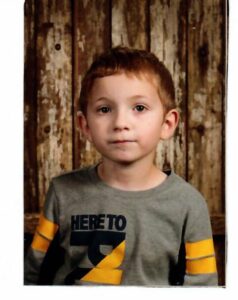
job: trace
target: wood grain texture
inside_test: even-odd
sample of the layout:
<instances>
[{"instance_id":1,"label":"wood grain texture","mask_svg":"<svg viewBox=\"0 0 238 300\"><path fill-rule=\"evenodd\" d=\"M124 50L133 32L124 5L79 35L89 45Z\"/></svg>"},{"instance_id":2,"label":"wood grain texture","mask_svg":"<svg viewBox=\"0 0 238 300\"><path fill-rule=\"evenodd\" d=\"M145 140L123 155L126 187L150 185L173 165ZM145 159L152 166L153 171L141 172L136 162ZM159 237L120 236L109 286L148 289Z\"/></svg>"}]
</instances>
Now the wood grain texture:
<instances>
[{"instance_id":1,"label":"wood grain texture","mask_svg":"<svg viewBox=\"0 0 238 300\"><path fill-rule=\"evenodd\" d=\"M25 233L34 234L34 233L39 222L40 214L38 213L25 213L24 216L24 231Z\"/></svg>"},{"instance_id":2,"label":"wood grain texture","mask_svg":"<svg viewBox=\"0 0 238 300\"><path fill-rule=\"evenodd\" d=\"M224 210L224 199L222 199L224 194L224 175L222 167L224 161L222 140L223 132L223 90L225 77L221 67L224 63L224 49L226 42L226 37L221 35L225 21L225 17L221 10L223 1L218 0L212 1L189 1L188 51L188 135L188 180L204 195L208 202L209 209L211 213L222 213Z\"/></svg>"},{"instance_id":3,"label":"wood grain texture","mask_svg":"<svg viewBox=\"0 0 238 300\"><path fill-rule=\"evenodd\" d=\"M35 27L35 0L27 0L24 5L24 58L25 62L24 75L24 135L25 133L24 143L24 210L28 212L37 212L39 208L38 205L38 195L37 172L37 157L36 146L37 142L36 137L37 124L36 117L37 112L36 73L36 62Z\"/></svg>"},{"instance_id":4,"label":"wood grain texture","mask_svg":"<svg viewBox=\"0 0 238 300\"><path fill-rule=\"evenodd\" d=\"M133 0L129 1L125 0L112 0L112 25L111 23L112 31L112 46L114 47L120 45L122 45L139 49L146 49L149 47L148 28L148 0Z\"/></svg>"},{"instance_id":5,"label":"wood grain texture","mask_svg":"<svg viewBox=\"0 0 238 300\"><path fill-rule=\"evenodd\" d=\"M70 1L51 0L36 1L37 21L37 117L37 152L38 168L39 204L41 208L48 188L50 179L54 176L66 170L72 169L72 117L71 113L72 97L72 62L71 58L72 42L71 29L72 31Z\"/></svg>"},{"instance_id":6,"label":"wood grain texture","mask_svg":"<svg viewBox=\"0 0 238 300\"><path fill-rule=\"evenodd\" d=\"M74 59L74 109L75 113L74 120L74 126L75 130L74 135L74 167L81 167L97 163L100 159L100 155L96 150L83 136L79 131L77 121L76 113L79 106L79 100L78 102L80 91L82 78L91 64L95 56L104 51L110 47L110 21L109 0L104 0L100 1L94 0L89 1L84 0L82 1L75 1L74 4L73 16L74 22L74 41L73 45Z\"/></svg>"},{"instance_id":7,"label":"wood grain texture","mask_svg":"<svg viewBox=\"0 0 238 300\"><path fill-rule=\"evenodd\" d=\"M225 214L213 214L211 218L211 223L214 236L215 235L225 235L226 233Z\"/></svg>"},{"instance_id":8,"label":"wood grain texture","mask_svg":"<svg viewBox=\"0 0 238 300\"><path fill-rule=\"evenodd\" d=\"M152 0L150 8L150 39L151 43L150 47L152 52L154 52L170 71L174 81L176 92L176 100L180 115L180 121L175 136L168 141L160 142L157 149L156 163L163 169L173 169L180 175L186 179L186 134L185 129L186 107L186 28L187 24L186 13L186 6L184 1L168 1Z\"/></svg>"},{"instance_id":9,"label":"wood grain texture","mask_svg":"<svg viewBox=\"0 0 238 300\"><path fill-rule=\"evenodd\" d=\"M26 65L28 77L26 87L25 101L26 135L25 160L26 170L28 199L35 199L39 188L39 203L41 203L51 177L72 167L76 168L95 163L100 159L100 155L82 136L78 129L76 116L81 79L97 53L119 43L118 37L123 35L127 45L144 49L149 48L164 62L171 72L175 82L178 106L181 113L181 120L175 136L169 141L158 146L156 163L163 168L174 168L177 173L186 178L200 190L208 200L210 211L216 213L224 212L224 166L224 122L224 59L225 53L224 38L225 12L223 0L196 3L192 1L178 1L161 1L157 0L145 1L119 1L115 0L91 1L44 1L37 2L36 30L32 28L33 20L28 27L37 38L35 59L31 48L27 46ZM37 111L37 160L34 138L36 113ZM36 60L37 80L34 80L34 59ZM34 96L34 90L37 90L37 106ZM37 209L36 199L31 209ZM27 44L33 46L31 36ZM39 184L35 184L38 175ZM28 106L27 101L32 101Z\"/></svg>"}]
</instances>

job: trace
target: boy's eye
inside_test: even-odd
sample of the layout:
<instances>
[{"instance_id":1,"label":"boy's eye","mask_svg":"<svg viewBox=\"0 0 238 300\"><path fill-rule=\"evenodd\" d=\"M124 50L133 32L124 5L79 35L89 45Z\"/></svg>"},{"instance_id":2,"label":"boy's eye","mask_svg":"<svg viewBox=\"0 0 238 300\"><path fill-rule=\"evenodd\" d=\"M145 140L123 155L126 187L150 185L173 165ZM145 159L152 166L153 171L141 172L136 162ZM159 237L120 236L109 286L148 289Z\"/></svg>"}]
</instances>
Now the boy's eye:
<instances>
[{"instance_id":1,"label":"boy's eye","mask_svg":"<svg viewBox=\"0 0 238 300\"><path fill-rule=\"evenodd\" d=\"M143 105L136 105L135 108L136 111L141 112L145 110L147 108Z\"/></svg>"},{"instance_id":2,"label":"boy's eye","mask_svg":"<svg viewBox=\"0 0 238 300\"><path fill-rule=\"evenodd\" d=\"M99 112L104 113L104 114L109 112L110 110L110 108L105 106L106 107L101 107L96 110Z\"/></svg>"}]
</instances>

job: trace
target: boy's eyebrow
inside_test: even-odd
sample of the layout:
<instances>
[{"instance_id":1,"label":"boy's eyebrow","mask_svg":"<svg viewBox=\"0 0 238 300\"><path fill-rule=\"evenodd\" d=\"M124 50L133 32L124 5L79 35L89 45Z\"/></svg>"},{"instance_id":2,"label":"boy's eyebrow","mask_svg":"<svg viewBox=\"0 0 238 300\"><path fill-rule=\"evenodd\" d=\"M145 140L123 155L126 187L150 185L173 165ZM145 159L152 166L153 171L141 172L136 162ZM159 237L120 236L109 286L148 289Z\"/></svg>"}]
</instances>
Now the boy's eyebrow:
<instances>
[{"instance_id":1,"label":"boy's eyebrow","mask_svg":"<svg viewBox=\"0 0 238 300\"><path fill-rule=\"evenodd\" d=\"M96 99L95 103L96 102L104 100L111 101L111 99L106 97L98 97L100 98Z\"/></svg>"},{"instance_id":2,"label":"boy's eyebrow","mask_svg":"<svg viewBox=\"0 0 238 300\"><path fill-rule=\"evenodd\" d=\"M129 97L126 99L131 100L143 99L147 99L149 98L145 95L134 95ZM106 100L107 101L114 101L110 98L106 97L102 96L104 97L99 97L98 100L97 98L95 102Z\"/></svg>"},{"instance_id":3,"label":"boy's eyebrow","mask_svg":"<svg viewBox=\"0 0 238 300\"><path fill-rule=\"evenodd\" d=\"M148 99L149 98L145 95L135 95L128 98L130 100L144 99Z\"/></svg>"}]
</instances>

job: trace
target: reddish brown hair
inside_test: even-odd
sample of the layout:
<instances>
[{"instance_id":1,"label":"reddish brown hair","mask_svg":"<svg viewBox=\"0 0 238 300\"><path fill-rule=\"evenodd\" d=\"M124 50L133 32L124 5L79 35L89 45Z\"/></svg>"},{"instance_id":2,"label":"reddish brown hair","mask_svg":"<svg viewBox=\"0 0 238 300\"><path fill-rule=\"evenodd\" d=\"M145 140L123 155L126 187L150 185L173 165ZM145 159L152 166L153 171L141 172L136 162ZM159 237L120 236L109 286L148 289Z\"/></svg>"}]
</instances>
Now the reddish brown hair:
<instances>
[{"instance_id":1,"label":"reddish brown hair","mask_svg":"<svg viewBox=\"0 0 238 300\"><path fill-rule=\"evenodd\" d=\"M93 85L95 79L125 72L128 75L135 75L140 77L142 75L149 76L153 76L156 82L158 94L166 112L176 107L175 100L175 90L172 78L170 73L164 65L154 54L144 50L131 49L119 46L114 48L113 48L107 52L100 55L92 64L82 81L79 101L80 105L80 110L86 115L87 110L88 98L92 89Z\"/></svg>"}]
</instances>

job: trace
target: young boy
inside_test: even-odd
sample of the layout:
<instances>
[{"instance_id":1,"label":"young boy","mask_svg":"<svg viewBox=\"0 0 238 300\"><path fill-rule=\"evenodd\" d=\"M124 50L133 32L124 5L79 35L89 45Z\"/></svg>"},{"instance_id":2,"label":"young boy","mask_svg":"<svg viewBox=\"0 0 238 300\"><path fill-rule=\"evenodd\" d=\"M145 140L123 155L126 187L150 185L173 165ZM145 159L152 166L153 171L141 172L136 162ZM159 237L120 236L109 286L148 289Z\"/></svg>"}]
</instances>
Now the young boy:
<instances>
[{"instance_id":1,"label":"young boy","mask_svg":"<svg viewBox=\"0 0 238 300\"><path fill-rule=\"evenodd\" d=\"M172 171L164 172L154 165L156 147L159 141L171 138L178 123L179 116L176 108L174 86L169 72L156 56L146 51L117 47L97 58L87 73L82 83L80 102L81 111L78 115L80 128L86 137L102 155L102 160L98 165L78 170L53 178L46 199L44 210L25 263L25 284L37 284L43 260L51 242L57 234L63 254L63 262L54 275L53 284L70 285L96 284L150 286L187 285L217 285L217 278L215 257L209 216L205 200L195 189Z\"/></svg>"}]
</instances>

